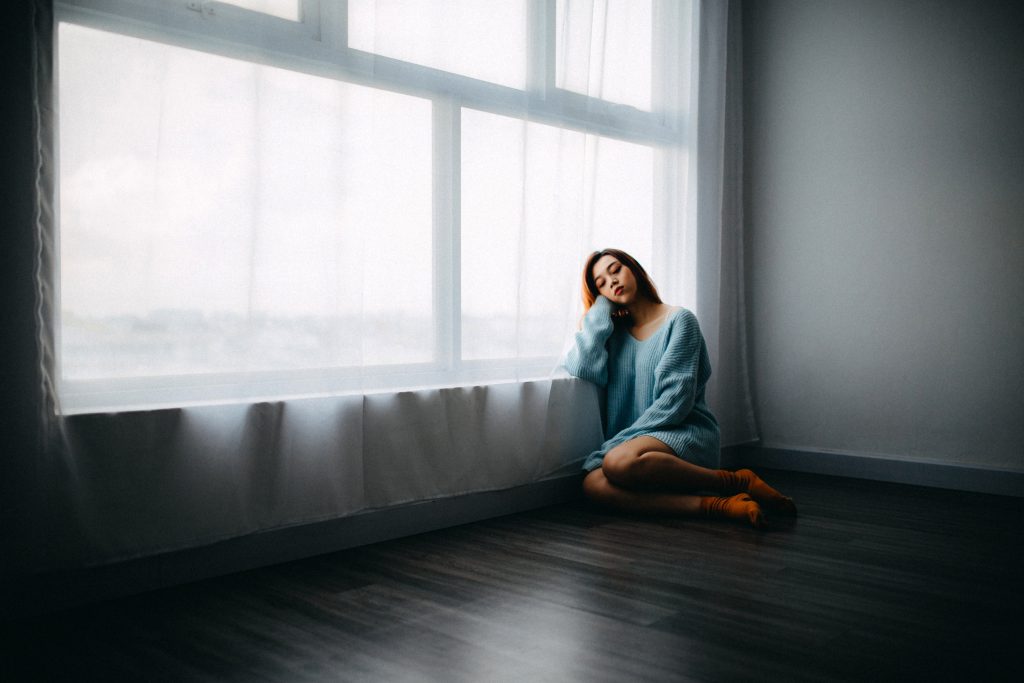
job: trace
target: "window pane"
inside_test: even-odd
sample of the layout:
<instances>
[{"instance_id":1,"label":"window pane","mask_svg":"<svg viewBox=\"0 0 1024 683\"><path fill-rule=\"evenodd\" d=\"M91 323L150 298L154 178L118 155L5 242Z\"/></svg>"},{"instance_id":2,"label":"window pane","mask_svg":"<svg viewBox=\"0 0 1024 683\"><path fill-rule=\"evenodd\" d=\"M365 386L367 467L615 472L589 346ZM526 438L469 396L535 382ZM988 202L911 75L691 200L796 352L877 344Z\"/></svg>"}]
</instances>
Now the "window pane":
<instances>
[{"instance_id":1,"label":"window pane","mask_svg":"<svg viewBox=\"0 0 1024 683\"><path fill-rule=\"evenodd\" d=\"M299 0L217 0L215 1L237 6L246 9L274 16L293 21L300 21L300 13Z\"/></svg>"},{"instance_id":2,"label":"window pane","mask_svg":"<svg viewBox=\"0 0 1024 683\"><path fill-rule=\"evenodd\" d=\"M424 361L432 357L431 111L429 101L64 24L60 25L60 272L62 367L66 379L356 365Z\"/></svg>"},{"instance_id":3,"label":"window pane","mask_svg":"<svg viewBox=\"0 0 1024 683\"><path fill-rule=\"evenodd\" d=\"M556 87L598 98L632 106L645 111L651 111L652 57L653 20L651 0L558 0L556 7Z\"/></svg>"},{"instance_id":4,"label":"window pane","mask_svg":"<svg viewBox=\"0 0 1024 683\"><path fill-rule=\"evenodd\" d=\"M349 0L349 47L519 89L525 88L527 59L526 46L527 0Z\"/></svg>"},{"instance_id":5,"label":"window pane","mask_svg":"<svg viewBox=\"0 0 1024 683\"><path fill-rule=\"evenodd\" d=\"M644 263L651 263L653 226L653 148L472 110L462 111L462 346L464 359L557 356L566 339L565 324L579 291L579 268L587 253L603 247L623 248Z\"/></svg>"}]
</instances>

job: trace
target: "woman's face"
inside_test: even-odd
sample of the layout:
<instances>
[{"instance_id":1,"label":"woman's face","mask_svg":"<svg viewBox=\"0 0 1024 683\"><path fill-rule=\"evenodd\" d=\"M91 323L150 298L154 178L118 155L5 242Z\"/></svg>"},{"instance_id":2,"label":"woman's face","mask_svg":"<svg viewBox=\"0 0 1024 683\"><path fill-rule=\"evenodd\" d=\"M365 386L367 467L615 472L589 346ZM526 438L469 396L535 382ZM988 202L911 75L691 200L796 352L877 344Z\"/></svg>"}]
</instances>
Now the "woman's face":
<instances>
[{"instance_id":1,"label":"woman's face","mask_svg":"<svg viewBox=\"0 0 1024 683\"><path fill-rule=\"evenodd\" d=\"M633 302L637 295L637 283L632 271L615 257L611 255L604 255L593 265L592 274L599 293L621 307Z\"/></svg>"}]
</instances>

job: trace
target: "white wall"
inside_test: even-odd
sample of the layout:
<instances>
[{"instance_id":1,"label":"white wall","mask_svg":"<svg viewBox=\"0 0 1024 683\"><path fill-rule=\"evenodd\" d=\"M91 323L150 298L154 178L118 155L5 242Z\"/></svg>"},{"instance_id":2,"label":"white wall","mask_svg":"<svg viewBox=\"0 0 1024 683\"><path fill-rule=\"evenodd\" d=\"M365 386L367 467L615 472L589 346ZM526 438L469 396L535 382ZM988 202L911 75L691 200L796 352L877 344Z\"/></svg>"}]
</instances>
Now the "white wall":
<instances>
[{"instance_id":1,"label":"white wall","mask_svg":"<svg viewBox=\"0 0 1024 683\"><path fill-rule=\"evenodd\" d=\"M1013 2L870 0L748 0L743 7L748 299L756 412L764 446L925 458L950 463L1024 470L1024 4Z\"/></svg>"}]
</instances>

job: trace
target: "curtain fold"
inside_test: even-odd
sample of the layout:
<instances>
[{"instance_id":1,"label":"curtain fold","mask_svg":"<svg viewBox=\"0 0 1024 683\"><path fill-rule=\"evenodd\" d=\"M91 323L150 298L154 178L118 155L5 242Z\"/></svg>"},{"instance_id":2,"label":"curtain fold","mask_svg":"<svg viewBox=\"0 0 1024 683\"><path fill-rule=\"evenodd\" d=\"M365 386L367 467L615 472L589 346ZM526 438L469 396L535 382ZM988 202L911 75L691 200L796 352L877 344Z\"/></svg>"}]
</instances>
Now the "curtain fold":
<instances>
[{"instance_id":1,"label":"curtain fold","mask_svg":"<svg viewBox=\"0 0 1024 683\"><path fill-rule=\"evenodd\" d=\"M34 134L36 154L35 179L36 203L36 219L33 228L37 249L34 273L36 290L35 317L36 327L32 331L38 348L40 385L39 395L34 398L39 409L39 423L43 444L47 447L60 436L60 423L53 418L59 411L59 402L56 388L58 371L55 326L52 319L57 305L54 275L58 267L56 223L54 200L56 193L56 171L54 133L55 112L53 86L54 45L52 40L53 24L52 2L34 0L32 4L33 56L32 88L34 105Z\"/></svg>"},{"instance_id":2,"label":"curtain fold","mask_svg":"<svg viewBox=\"0 0 1024 683\"><path fill-rule=\"evenodd\" d=\"M693 64L697 72L697 89L691 102L696 121L690 133L696 153L686 194L693 203L692 262L697 277L695 309L707 342L713 370L707 392L709 406L720 422L723 446L755 441L758 437L750 393L744 288L743 232L742 77L740 2L707 1L700 4L699 37Z\"/></svg>"},{"instance_id":3,"label":"curtain fold","mask_svg":"<svg viewBox=\"0 0 1024 683\"><path fill-rule=\"evenodd\" d=\"M268 402L68 416L65 420L66 454L74 459L74 478L63 477L55 460L39 467L38 518L23 521L31 530L4 560L14 574L96 565L197 546L252 533L317 522L393 506L472 493L505 489L578 472L581 456L599 445L602 434L595 390L582 381L544 381Z\"/></svg>"}]
</instances>

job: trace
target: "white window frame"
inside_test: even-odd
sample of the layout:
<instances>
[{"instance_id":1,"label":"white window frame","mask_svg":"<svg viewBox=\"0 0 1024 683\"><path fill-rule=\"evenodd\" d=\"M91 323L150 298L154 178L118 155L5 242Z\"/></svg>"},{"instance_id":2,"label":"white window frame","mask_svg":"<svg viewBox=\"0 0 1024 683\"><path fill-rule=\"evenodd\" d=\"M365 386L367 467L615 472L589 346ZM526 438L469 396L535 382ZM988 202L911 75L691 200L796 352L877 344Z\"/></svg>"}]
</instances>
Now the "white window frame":
<instances>
[{"instance_id":1,"label":"white window frame","mask_svg":"<svg viewBox=\"0 0 1024 683\"><path fill-rule=\"evenodd\" d=\"M555 81L555 0L529 0L527 88L520 90L349 48L347 44L347 0L301 0L301 21L295 22L211 0L55 0L55 27L64 22L432 100L433 178L433 289L435 346L433 362L404 365L65 381L60 370L60 305L55 306L53 325L59 393L64 414L238 401L277 400L286 397L489 383L513 375L523 378L548 376L558 359L551 357L467 361L461 358L460 176L461 114L463 107L533 121L576 131L651 146L655 151L654 259L674 245L673 235L659 228L673 211L677 197L673 175L682 141L680 114L685 104L672 100L670 83L678 77L679 54L653 66L653 113L556 88ZM658 31L685 30L688 21L673 0L655 0L655 43L665 39ZM59 263L53 278L59 284ZM59 84L54 96L59 108ZM55 39L55 59L60 48Z\"/></svg>"}]
</instances>

